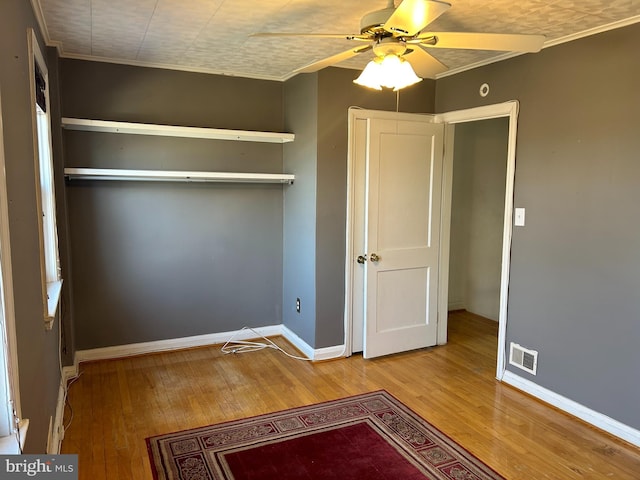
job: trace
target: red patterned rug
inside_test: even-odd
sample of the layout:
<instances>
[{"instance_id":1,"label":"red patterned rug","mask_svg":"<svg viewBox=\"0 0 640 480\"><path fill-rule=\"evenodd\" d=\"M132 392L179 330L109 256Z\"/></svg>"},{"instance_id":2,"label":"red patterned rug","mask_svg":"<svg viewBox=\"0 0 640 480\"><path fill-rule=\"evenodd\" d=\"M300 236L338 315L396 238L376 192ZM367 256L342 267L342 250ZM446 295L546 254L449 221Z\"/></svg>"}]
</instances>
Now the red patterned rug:
<instances>
[{"instance_id":1,"label":"red patterned rug","mask_svg":"<svg viewBox=\"0 0 640 480\"><path fill-rule=\"evenodd\" d=\"M329 479L352 480L495 480L503 478L437 429L428 423L384 390L337 400L210 426L147 438L147 442L154 478L158 480L250 480L266 479L289 480L325 480Z\"/></svg>"}]
</instances>

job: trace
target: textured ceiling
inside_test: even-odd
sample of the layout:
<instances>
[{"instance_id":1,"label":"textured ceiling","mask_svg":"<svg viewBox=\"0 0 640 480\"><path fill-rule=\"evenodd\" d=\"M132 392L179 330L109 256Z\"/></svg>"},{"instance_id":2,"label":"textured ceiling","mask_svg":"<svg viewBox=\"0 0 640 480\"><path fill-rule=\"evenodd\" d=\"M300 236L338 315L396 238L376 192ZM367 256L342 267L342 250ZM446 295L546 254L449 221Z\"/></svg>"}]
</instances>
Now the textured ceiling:
<instances>
[{"instance_id":1,"label":"textured ceiling","mask_svg":"<svg viewBox=\"0 0 640 480\"><path fill-rule=\"evenodd\" d=\"M279 38L250 38L250 34L259 32L359 33L360 18L366 13L386 7L386 0L71 0L32 0L44 28L48 43L59 47L62 56L129 63L264 79L283 80L289 78L294 70L312 62L338 53L360 44L339 39ZM607 26L640 21L640 0L448 0L453 6L427 29L437 31L543 34L551 45ZM504 57L504 52L437 49L429 52L455 72L478 63ZM373 57L369 51L337 66L361 69Z\"/></svg>"}]
</instances>

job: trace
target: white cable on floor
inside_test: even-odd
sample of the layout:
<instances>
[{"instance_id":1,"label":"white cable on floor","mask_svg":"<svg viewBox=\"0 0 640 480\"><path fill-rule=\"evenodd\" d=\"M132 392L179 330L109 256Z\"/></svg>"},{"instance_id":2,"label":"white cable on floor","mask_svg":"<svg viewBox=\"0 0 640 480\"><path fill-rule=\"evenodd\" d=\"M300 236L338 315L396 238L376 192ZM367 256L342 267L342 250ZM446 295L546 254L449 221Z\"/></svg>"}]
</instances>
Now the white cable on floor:
<instances>
[{"instance_id":1,"label":"white cable on floor","mask_svg":"<svg viewBox=\"0 0 640 480\"><path fill-rule=\"evenodd\" d=\"M311 361L311 358L297 356L289 353L284 350L268 338L258 333L257 331L250 327L245 326L234 334L221 348L221 352L224 354L233 354L246 353L261 350L266 348L270 348L278 351L293 359L307 361ZM268 343L240 340L234 340L240 333L247 330L253 332L258 337L266 341Z\"/></svg>"}]
</instances>

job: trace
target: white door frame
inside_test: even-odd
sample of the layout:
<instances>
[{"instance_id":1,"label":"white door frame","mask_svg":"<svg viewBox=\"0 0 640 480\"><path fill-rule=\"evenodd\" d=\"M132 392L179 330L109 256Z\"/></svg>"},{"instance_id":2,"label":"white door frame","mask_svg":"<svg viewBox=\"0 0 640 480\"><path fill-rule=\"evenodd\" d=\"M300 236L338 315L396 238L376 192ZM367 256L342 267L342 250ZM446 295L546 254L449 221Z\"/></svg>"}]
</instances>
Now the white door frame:
<instances>
[{"instance_id":1,"label":"white door frame","mask_svg":"<svg viewBox=\"0 0 640 480\"><path fill-rule=\"evenodd\" d=\"M440 268L438 298L438 344L446 344L447 338L449 252L454 133L452 124L506 117L509 118L503 238L499 318L496 378L501 381L506 368L506 333L512 226L517 121L519 106L517 100L508 102L433 115L425 115L436 122L445 124L441 227L439 263ZM352 352L353 259L356 253L353 248L354 222L354 191L355 173L352 158L354 152L353 137L351 130L356 118L365 118L374 114L396 118L397 112L384 112L351 108L349 112L349 135L347 169L347 195L344 322L345 330L345 356L350 356Z\"/></svg>"},{"instance_id":2,"label":"white door frame","mask_svg":"<svg viewBox=\"0 0 640 480\"><path fill-rule=\"evenodd\" d=\"M446 278L440 277L440 291L443 296L439 298L439 307L447 308L448 283L449 245L451 206L451 199L453 164L453 145L454 129L451 125L467 122L507 117L509 121L504 213L499 312L499 319L496 376L497 380L502 380L506 367L506 335L511 242L512 236L516 147L517 121L519 106L517 100L503 103L444 113L436 115L437 121L445 123L445 155L444 160L445 182L443 186L442 243L443 248L440 255L441 271L446 269ZM446 322L443 334L446 342Z\"/></svg>"}]
</instances>

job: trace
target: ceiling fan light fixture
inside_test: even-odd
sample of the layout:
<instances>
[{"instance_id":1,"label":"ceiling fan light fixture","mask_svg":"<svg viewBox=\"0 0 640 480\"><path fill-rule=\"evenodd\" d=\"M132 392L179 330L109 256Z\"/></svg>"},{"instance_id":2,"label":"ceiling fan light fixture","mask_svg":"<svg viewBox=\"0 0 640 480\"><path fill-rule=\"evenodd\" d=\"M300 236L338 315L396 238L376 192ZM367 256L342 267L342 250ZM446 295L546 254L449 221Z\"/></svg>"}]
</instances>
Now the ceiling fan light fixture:
<instances>
[{"instance_id":1,"label":"ceiling fan light fixture","mask_svg":"<svg viewBox=\"0 0 640 480\"><path fill-rule=\"evenodd\" d=\"M418 77L415 73L409 62L394 54L390 54L385 56L381 64L383 81L381 82L382 86L390 88L396 91L422 81L422 78Z\"/></svg>"},{"instance_id":2,"label":"ceiling fan light fixture","mask_svg":"<svg viewBox=\"0 0 640 480\"><path fill-rule=\"evenodd\" d=\"M368 63L361 73L358 78L354 80L354 83L369 88L377 90L382 90L381 79L381 57L377 57Z\"/></svg>"},{"instance_id":3,"label":"ceiling fan light fixture","mask_svg":"<svg viewBox=\"0 0 640 480\"><path fill-rule=\"evenodd\" d=\"M388 54L383 57L376 57L373 61L369 62L358 78L353 82L359 85L378 90L382 90L382 87L391 88L396 91L421 81L422 79L416 75L409 62L395 54Z\"/></svg>"}]
</instances>

